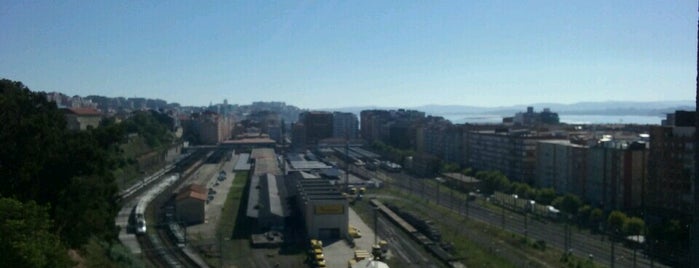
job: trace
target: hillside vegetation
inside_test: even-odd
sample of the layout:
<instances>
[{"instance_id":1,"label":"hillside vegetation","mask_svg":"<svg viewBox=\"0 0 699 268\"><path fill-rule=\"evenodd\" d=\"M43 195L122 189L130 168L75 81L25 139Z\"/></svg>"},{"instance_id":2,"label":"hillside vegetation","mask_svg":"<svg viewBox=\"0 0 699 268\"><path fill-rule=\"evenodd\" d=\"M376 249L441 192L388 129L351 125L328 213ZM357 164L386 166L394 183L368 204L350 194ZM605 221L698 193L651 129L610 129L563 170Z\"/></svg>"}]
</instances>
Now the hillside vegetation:
<instances>
[{"instance_id":1,"label":"hillside vegetation","mask_svg":"<svg viewBox=\"0 0 699 268\"><path fill-rule=\"evenodd\" d=\"M69 257L68 249L78 253L85 262L105 266L139 266L120 246L116 239L118 231L113 223L118 209L115 199L118 190L115 180L114 171L129 166L130 162L121 149L131 135L141 137L152 147L171 143L173 139L165 119L152 112L139 112L119 124L111 120L104 120L100 127L81 131L71 131L67 129L63 113L41 93L33 92L20 82L1 79L0 85L0 131L0 177L3 185L0 189L0 241L0 267L64 267L76 265Z\"/></svg>"}]
</instances>

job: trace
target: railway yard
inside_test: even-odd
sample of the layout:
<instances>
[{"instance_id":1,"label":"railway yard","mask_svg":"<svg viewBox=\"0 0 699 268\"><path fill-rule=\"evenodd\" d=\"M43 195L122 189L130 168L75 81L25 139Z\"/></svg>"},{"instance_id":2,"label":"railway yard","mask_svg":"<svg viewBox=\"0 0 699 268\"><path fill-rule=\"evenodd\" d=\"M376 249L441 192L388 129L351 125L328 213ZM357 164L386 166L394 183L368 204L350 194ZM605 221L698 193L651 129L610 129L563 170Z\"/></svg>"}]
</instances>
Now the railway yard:
<instances>
[{"instance_id":1,"label":"railway yard","mask_svg":"<svg viewBox=\"0 0 699 268\"><path fill-rule=\"evenodd\" d=\"M516 200L511 196L496 194L489 202L481 197L474 201L468 196L454 197L452 193L440 197L439 191L423 181L402 180L403 173L372 171L359 167L352 167L350 175L340 171L340 175L352 188L348 210L350 234L347 238L323 240L322 262L307 253L311 249L300 218L292 216L286 219L287 228L279 233L284 240L280 247L253 248L250 240L255 222L245 215L249 182L246 175L240 178L234 172L238 159L248 159L229 150L208 148L195 150L122 192L120 198L123 207L115 221L121 230L119 238L134 254L141 256L149 267L345 267L364 258L374 245L381 245L383 261L394 267L461 267L479 265L494 267L548 267L560 265L557 260L562 254L557 240L549 241L551 248L547 250L535 249L521 241L533 241L547 235L546 230L559 228L561 224L555 223L556 211ZM173 195L191 182L207 188L206 215L202 223L188 225L173 221ZM517 221L517 215L526 210L534 214L541 212L539 219L529 219L529 229ZM579 258L579 263L587 267L604 266L604 260ZM137 229L139 218L146 222L145 230ZM648 260L638 261L638 267L648 267ZM579 250L592 251L583 245L575 245ZM236 191L230 204L229 189ZM628 263L628 259L618 259L619 263ZM582 239L579 233L573 239ZM329 163L339 163L336 158ZM526 236L514 235L523 232ZM526 233L533 238L527 240Z\"/></svg>"}]
</instances>

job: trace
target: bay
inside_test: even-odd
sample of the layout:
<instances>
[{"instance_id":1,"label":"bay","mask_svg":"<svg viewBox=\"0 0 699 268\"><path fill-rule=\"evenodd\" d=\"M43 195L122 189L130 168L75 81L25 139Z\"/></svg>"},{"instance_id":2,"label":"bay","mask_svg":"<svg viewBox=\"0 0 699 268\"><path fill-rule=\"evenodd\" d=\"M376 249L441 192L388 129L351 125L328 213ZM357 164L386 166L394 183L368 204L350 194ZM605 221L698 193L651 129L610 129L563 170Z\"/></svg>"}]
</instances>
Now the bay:
<instances>
[{"instance_id":1,"label":"bay","mask_svg":"<svg viewBox=\"0 0 699 268\"><path fill-rule=\"evenodd\" d=\"M559 114L560 121L563 123L572 124L629 124L652 125L660 125L665 116L643 115L588 115L566 114ZM449 120L453 123L458 124L468 123L473 124L496 124L502 122L503 115L491 114L444 114L442 115L436 114L437 116L441 116Z\"/></svg>"}]
</instances>

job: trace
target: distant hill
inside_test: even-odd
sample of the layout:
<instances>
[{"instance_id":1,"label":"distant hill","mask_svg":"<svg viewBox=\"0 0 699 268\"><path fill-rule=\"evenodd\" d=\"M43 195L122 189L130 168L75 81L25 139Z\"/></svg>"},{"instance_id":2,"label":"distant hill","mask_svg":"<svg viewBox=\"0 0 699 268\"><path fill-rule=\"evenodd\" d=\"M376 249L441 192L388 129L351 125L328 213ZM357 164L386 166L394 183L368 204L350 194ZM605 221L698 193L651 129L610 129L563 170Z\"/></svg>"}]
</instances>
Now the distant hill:
<instances>
[{"instance_id":1,"label":"distant hill","mask_svg":"<svg viewBox=\"0 0 699 268\"><path fill-rule=\"evenodd\" d=\"M426 105L414 107L389 107L367 106L348 107L320 110L350 112L358 114L363 110L374 109L397 109L399 108L423 111L428 114L441 116L461 114L483 114L508 116L520 112L525 111L528 106L534 107L535 111L541 111L545 108L549 108L554 112L561 114L574 115L655 115L659 116L679 110L694 110L694 100L683 100L677 101L636 102L626 101L584 102L570 104L548 103L537 103L529 105L516 105L510 106L488 107L461 105Z\"/></svg>"}]
</instances>

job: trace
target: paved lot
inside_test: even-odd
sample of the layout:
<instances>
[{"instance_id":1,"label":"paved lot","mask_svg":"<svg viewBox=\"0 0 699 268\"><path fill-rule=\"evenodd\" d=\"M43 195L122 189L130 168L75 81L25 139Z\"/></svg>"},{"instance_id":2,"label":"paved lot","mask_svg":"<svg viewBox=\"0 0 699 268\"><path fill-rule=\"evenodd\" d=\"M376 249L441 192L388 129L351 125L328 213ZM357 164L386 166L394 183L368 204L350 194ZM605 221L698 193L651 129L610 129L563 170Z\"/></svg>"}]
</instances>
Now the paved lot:
<instances>
[{"instance_id":1,"label":"paved lot","mask_svg":"<svg viewBox=\"0 0 699 268\"><path fill-rule=\"evenodd\" d=\"M362 237L355 239L355 247L351 248L349 244L345 239L332 242L333 243L324 242L323 252L326 258L327 266L331 268L344 268L348 266L348 261L354 257L354 251L358 249L366 250L366 251L371 252L371 248L374 241L374 231L368 227L350 206L349 211L349 224L360 230Z\"/></svg>"},{"instance_id":2,"label":"paved lot","mask_svg":"<svg viewBox=\"0 0 699 268\"><path fill-rule=\"evenodd\" d=\"M216 239L216 228L229 190L233 182L235 175L232 170L238 158L234 156L230 161L226 161L221 164L204 164L194 174L189 183L195 183L203 185L208 189L213 188L216 192L213 200L206 204L205 222L200 224L187 227L187 236L197 244L215 243ZM220 181L217 179L221 170L226 171L226 180Z\"/></svg>"}]
</instances>

